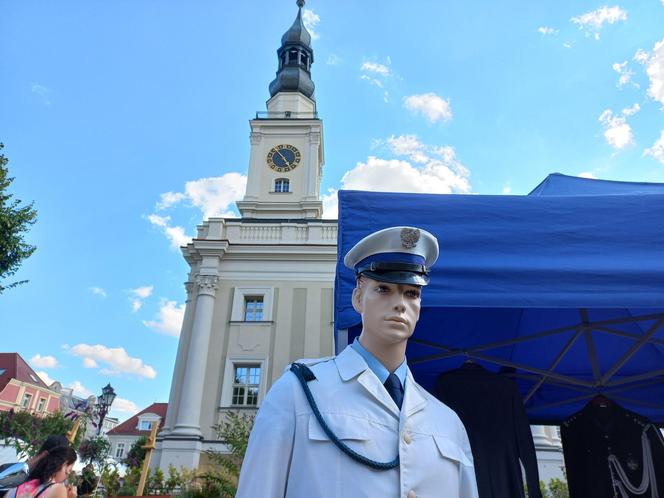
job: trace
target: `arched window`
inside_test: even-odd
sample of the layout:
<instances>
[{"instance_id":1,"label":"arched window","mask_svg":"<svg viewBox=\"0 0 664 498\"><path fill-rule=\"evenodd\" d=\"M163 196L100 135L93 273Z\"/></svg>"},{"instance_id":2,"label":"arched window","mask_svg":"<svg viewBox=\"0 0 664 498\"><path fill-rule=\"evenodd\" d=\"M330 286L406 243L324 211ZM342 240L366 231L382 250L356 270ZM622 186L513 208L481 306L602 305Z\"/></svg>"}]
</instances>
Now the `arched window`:
<instances>
[{"instance_id":1,"label":"arched window","mask_svg":"<svg viewBox=\"0 0 664 498\"><path fill-rule=\"evenodd\" d=\"M289 179L280 178L275 180L275 186L274 191L282 193L289 192Z\"/></svg>"}]
</instances>

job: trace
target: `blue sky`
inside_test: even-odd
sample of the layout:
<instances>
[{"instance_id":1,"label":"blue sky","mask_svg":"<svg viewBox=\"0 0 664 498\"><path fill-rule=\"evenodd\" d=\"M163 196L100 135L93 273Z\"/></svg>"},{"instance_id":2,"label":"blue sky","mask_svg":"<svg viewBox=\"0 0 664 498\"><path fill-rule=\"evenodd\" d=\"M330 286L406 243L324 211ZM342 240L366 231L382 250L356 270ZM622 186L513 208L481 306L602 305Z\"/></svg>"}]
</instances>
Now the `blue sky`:
<instances>
[{"instance_id":1,"label":"blue sky","mask_svg":"<svg viewBox=\"0 0 664 498\"><path fill-rule=\"evenodd\" d=\"M243 195L249 154L248 120L265 108L269 83L274 77L279 40L296 15L295 1L62 1L0 0L0 55L4 69L0 84L0 141L4 142L16 198L34 202L40 217L27 238L39 248L16 275L31 282L0 296L0 327L4 351L18 351L44 375L76 388L79 394L96 393L110 380L119 395L113 414L122 418L154 401L167 401L185 295L183 286L188 268L176 246L188 239L205 216L236 214L234 202ZM621 1L609 4L596 1L476 2L310 0L304 13L314 35L315 62L312 69L319 113L324 122L326 161L322 188L327 216L334 216L336 189L348 188L470 194L526 194L551 171L616 180L664 182L664 0Z\"/></svg>"}]
</instances>

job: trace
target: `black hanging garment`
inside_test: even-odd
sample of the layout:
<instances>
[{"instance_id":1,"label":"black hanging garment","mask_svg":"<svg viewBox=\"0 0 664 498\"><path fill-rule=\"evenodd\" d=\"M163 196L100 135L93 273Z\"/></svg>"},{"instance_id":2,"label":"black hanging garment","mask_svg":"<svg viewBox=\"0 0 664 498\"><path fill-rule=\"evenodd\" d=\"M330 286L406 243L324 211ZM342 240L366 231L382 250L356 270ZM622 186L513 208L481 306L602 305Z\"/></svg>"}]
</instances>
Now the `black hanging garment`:
<instances>
[{"instance_id":1,"label":"black hanging garment","mask_svg":"<svg viewBox=\"0 0 664 498\"><path fill-rule=\"evenodd\" d=\"M467 431L473 455L479 495L480 498L524 498L524 490L520 460L525 470L530 498L541 498L539 479L535 449L529 424L518 388L512 380L504 375L493 373L474 363L467 363L458 369L440 374L435 395L458 414Z\"/></svg>"},{"instance_id":2,"label":"black hanging garment","mask_svg":"<svg viewBox=\"0 0 664 498\"><path fill-rule=\"evenodd\" d=\"M664 498L664 441L660 432L647 418L625 409L614 402L602 397L597 397L562 424L561 431L570 498Z\"/></svg>"}]
</instances>

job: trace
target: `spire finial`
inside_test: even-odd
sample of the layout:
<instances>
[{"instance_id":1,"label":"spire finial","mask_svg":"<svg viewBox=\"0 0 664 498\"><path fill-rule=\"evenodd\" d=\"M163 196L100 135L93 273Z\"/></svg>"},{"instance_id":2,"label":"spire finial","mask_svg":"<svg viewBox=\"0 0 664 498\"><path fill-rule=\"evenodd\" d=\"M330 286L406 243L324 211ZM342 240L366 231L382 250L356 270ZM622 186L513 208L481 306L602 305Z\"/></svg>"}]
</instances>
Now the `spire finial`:
<instances>
[{"instance_id":1,"label":"spire finial","mask_svg":"<svg viewBox=\"0 0 664 498\"><path fill-rule=\"evenodd\" d=\"M305 3L305 0L297 0L297 5L300 9L304 7Z\"/></svg>"}]
</instances>

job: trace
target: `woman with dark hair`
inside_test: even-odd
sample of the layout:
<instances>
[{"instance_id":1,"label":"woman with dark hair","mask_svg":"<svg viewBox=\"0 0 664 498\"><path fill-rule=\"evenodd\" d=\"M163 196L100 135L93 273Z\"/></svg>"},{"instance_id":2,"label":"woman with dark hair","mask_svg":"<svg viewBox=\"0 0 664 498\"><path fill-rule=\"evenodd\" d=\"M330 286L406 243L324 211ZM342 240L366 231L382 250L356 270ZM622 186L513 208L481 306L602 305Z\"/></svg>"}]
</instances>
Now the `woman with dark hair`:
<instances>
[{"instance_id":1,"label":"woman with dark hair","mask_svg":"<svg viewBox=\"0 0 664 498\"><path fill-rule=\"evenodd\" d=\"M30 473L29 480L14 489L9 491L5 498L75 498L77 494L75 487L64 484L69 475L76 460L76 452L70 447L59 446L52 449L37 463Z\"/></svg>"}]
</instances>

